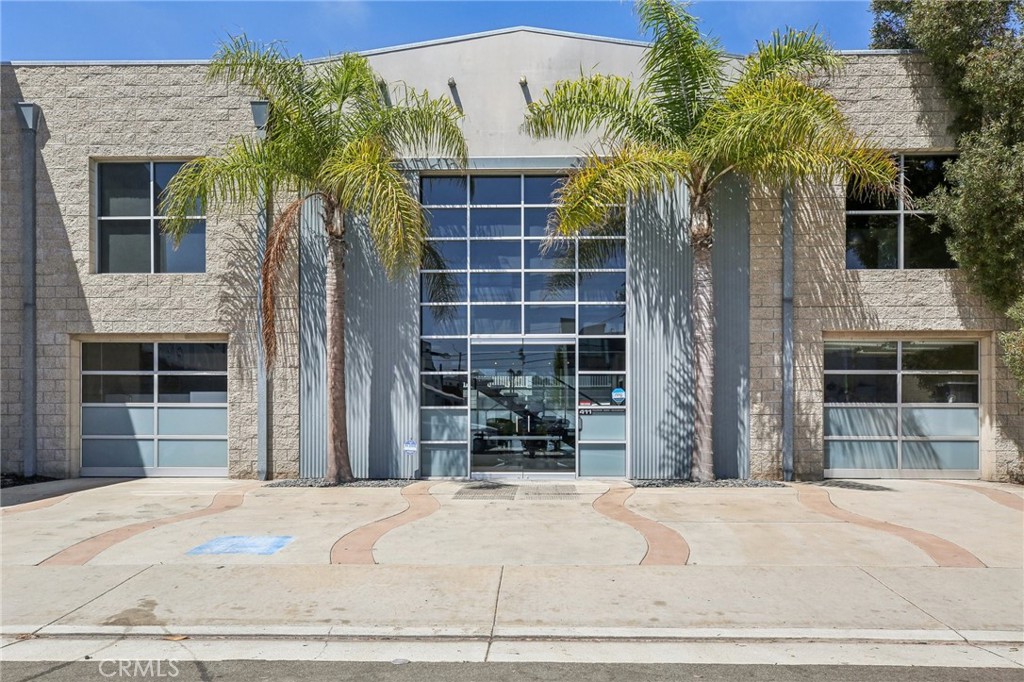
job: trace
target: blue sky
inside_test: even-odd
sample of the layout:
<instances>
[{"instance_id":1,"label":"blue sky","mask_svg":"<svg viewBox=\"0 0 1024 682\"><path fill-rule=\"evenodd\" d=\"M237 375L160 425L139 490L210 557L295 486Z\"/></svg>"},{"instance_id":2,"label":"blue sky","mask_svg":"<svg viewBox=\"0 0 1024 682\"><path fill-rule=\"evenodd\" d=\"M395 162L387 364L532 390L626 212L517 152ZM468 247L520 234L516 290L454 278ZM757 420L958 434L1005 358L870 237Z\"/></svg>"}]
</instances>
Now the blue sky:
<instances>
[{"instance_id":1,"label":"blue sky","mask_svg":"<svg viewBox=\"0 0 1024 682\"><path fill-rule=\"evenodd\" d=\"M568 1L522 0L515 2L477 0L472 2L427 0L411 1L358 0L333 2L287 1L266 2L146 1L90 1L0 0L0 60L178 59L207 59L224 36L244 32L255 39L284 41L290 52L312 57L347 51L370 49L519 25L525 25L632 39L640 39L630 3L617 0L584 0ZM774 28L789 26L805 28L817 25L841 49L866 49L871 21L868 1L841 0L802 2L783 0L728 1L700 0L690 10L701 19L701 29L719 38L728 50L741 53L751 50L756 39L767 37Z\"/></svg>"}]
</instances>

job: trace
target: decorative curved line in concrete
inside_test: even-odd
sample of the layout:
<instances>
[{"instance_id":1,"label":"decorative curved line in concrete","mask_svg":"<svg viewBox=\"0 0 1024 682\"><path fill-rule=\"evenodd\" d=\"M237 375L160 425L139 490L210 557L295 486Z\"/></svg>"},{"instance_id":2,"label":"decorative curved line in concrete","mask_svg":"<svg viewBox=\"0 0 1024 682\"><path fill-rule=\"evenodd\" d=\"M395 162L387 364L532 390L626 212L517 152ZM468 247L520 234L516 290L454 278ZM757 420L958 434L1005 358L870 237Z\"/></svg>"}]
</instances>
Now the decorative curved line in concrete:
<instances>
[{"instance_id":1,"label":"decorative curved line in concrete","mask_svg":"<svg viewBox=\"0 0 1024 682\"><path fill-rule=\"evenodd\" d=\"M895 535L913 544L923 551L940 567L981 568L987 567L980 559L962 547L935 535L907 527L871 518L840 508L832 501L828 491L819 487L801 485L795 486L799 502L813 511L846 522Z\"/></svg>"},{"instance_id":2,"label":"decorative curved line in concrete","mask_svg":"<svg viewBox=\"0 0 1024 682\"><path fill-rule=\"evenodd\" d=\"M407 504L404 510L354 529L337 540L331 549L329 561L333 564L374 564L373 547L385 534L395 529L426 517L440 509L440 503L428 492L435 482L417 482L402 488L401 493Z\"/></svg>"},{"instance_id":3,"label":"decorative curved line in concrete","mask_svg":"<svg viewBox=\"0 0 1024 682\"><path fill-rule=\"evenodd\" d=\"M0 515L6 516L23 512L31 511L46 508L57 504L66 500L76 493L72 492L49 498L13 505L9 507L0 508Z\"/></svg>"},{"instance_id":4,"label":"decorative curved line in concrete","mask_svg":"<svg viewBox=\"0 0 1024 682\"><path fill-rule=\"evenodd\" d=\"M153 520L144 521L113 529L81 541L64 549L36 565L83 565L107 549L146 531L187 520L221 513L240 506L249 491L264 484L254 481L216 493L209 505L205 508Z\"/></svg>"},{"instance_id":5,"label":"decorative curved line in concrete","mask_svg":"<svg viewBox=\"0 0 1024 682\"><path fill-rule=\"evenodd\" d=\"M970 490L985 495L994 502L1018 511L1024 512L1024 497L1019 496L1003 490L949 481L943 481L933 480L928 482Z\"/></svg>"},{"instance_id":6,"label":"decorative curved line in concrete","mask_svg":"<svg viewBox=\"0 0 1024 682\"><path fill-rule=\"evenodd\" d=\"M687 565L690 552L689 545L679 533L659 522L641 515L625 507L625 503L636 490L631 487L612 487L593 502L593 509L610 519L626 524L641 534L647 545L647 551L639 565Z\"/></svg>"}]
</instances>

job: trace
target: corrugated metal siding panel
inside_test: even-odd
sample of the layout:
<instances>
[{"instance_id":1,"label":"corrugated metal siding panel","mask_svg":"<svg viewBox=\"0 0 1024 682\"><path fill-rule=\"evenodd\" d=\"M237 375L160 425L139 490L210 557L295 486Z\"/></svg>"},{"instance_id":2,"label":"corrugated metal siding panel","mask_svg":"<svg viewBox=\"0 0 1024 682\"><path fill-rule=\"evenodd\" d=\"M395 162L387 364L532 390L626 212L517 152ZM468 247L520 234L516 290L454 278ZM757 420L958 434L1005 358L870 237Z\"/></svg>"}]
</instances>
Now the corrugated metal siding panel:
<instances>
[{"instance_id":1,"label":"corrugated metal siding panel","mask_svg":"<svg viewBox=\"0 0 1024 682\"><path fill-rule=\"evenodd\" d=\"M354 221L349 224L351 236L346 268L348 292L347 301L346 363L349 437L353 465L357 476L373 478L415 478L419 468L418 451L413 457L403 453L403 443L407 440L419 441L419 299L417 278L413 276L394 281L388 280L372 248L365 223Z\"/></svg>"},{"instance_id":2,"label":"corrugated metal siding panel","mask_svg":"<svg viewBox=\"0 0 1024 682\"><path fill-rule=\"evenodd\" d=\"M299 316L300 324L299 391L300 430L299 437L299 471L301 477L318 478L325 475L326 467L327 418L326 401L326 313L324 296L326 272L326 243L319 200L310 200L304 205L300 224L299 277Z\"/></svg>"},{"instance_id":3,"label":"corrugated metal siding panel","mask_svg":"<svg viewBox=\"0 0 1024 682\"><path fill-rule=\"evenodd\" d=\"M692 330L689 311L691 284L692 255L682 228L687 209L685 193L680 191L660 199L640 201L632 208L627 228L629 293L627 312L629 407L630 476L639 479L688 478L693 422L692 349Z\"/></svg>"},{"instance_id":4,"label":"corrugated metal siding panel","mask_svg":"<svg viewBox=\"0 0 1024 682\"><path fill-rule=\"evenodd\" d=\"M715 351L716 355L713 439L715 470L717 478L749 478L749 417L750 413L749 380L750 355L749 292L750 242L747 182L733 175L720 185L713 198L713 216L716 232L713 254L713 273L715 285Z\"/></svg>"}]
</instances>

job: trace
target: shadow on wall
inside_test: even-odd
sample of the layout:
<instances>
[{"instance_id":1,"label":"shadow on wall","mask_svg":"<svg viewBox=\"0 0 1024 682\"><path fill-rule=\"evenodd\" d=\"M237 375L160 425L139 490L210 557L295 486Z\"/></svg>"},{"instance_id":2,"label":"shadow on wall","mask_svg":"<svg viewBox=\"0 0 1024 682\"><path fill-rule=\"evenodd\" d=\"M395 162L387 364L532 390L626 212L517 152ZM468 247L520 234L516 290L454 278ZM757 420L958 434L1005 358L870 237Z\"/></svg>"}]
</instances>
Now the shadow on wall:
<instances>
[{"instance_id":1,"label":"shadow on wall","mask_svg":"<svg viewBox=\"0 0 1024 682\"><path fill-rule=\"evenodd\" d=\"M67 224L60 206L82 203L82 187L89 188L89 166L70 170L82 174L84 182L61 182L57 191L46 162L47 155L65 144L63 136L51 137L46 110L41 108L36 136L36 297L37 435L36 474L65 479L77 468L80 448L77 405L80 396L78 366L70 347L70 336L94 331L69 234L76 234L75 244L90 245L91 223L87 209ZM3 337L2 375L4 408L2 415L3 424L2 471L23 473L22 388L22 237L21 193L23 176L19 169L22 152L22 124L13 103L25 99L14 67L0 67L4 95L1 116L3 159L16 162L16 169L7 168L3 174L2 227ZM81 262L90 263L90 252L76 254ZM83 201L88 209L88 193Z\"/></svg>"}]
</instances>

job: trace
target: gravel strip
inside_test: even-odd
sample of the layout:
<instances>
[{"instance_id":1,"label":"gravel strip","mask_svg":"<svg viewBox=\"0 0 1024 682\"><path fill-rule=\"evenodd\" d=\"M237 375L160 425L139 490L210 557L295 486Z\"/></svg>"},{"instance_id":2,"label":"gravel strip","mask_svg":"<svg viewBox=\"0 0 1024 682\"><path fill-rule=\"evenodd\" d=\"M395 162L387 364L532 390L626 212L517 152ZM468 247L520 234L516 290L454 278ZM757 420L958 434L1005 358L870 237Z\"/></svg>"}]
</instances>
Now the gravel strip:
<instances>
[{"instance_id":1,"label":"gravel strip","mask_svg":"<svg viewBox=\"0 0 1024 682\"><path fill-rule=\"evenodd\" d=\"M416 481L407 479L362 479L346 483L337 483L321 478L304 478L302 479L284 479L270 482L265 487L321 488L332 487L382 488L389 488L404 487Z\"/></svg>"},{"instance_id":2,"label":"gravel strip","mask_svg":"<svg viewBox=\"0 0 1024 682\"><path fill-rule=\"evenodd\" d=\"M778 481L754 479L723 479L714 481L698 482L675 480L631 480L630 483L637 488L653 488L674 487L697 488L781 488L788 487L783 483Z\"/></svg>"}]
</instances>

